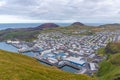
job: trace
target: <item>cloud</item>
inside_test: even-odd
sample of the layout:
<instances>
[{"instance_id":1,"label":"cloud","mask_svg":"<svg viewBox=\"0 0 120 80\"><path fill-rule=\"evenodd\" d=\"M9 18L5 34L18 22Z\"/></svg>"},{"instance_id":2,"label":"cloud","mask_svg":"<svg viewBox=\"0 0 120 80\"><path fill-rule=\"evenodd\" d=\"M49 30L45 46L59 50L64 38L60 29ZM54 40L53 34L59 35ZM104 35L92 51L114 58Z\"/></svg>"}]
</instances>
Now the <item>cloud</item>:
<instances>
[{"instance_id":1,"label":"cloud","mask_svg":"<svg viewBox=\"0 0 120 80\"><path fill-rule=\"evenodd\" d=\"M0 1L0 7L4 6L6 3L5 1Z\"/></svg>"},{"instance_id":2,"label":"cloud","mask_svg":"<svg viewBox=\"0 0 120 80\"><path fill-rule=\"evenodd\" d=\"M74 21L91 22L112 22L110 21L119 22L120 20L120 0L0 0L0 15L8 15L14 17L12 16L16 16L24 20L35 20L40 21L44 20L48 21L52 20L53 21Z\"/></svg>"}]
</instances>

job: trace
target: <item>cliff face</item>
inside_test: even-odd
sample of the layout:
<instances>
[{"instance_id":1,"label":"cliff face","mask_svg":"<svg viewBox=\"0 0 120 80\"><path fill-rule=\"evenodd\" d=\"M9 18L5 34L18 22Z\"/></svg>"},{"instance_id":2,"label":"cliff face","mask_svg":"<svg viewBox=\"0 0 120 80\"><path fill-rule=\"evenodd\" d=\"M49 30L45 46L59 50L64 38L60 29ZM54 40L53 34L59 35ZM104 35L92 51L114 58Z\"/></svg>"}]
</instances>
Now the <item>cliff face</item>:
<instances>
[{"instance_id":1,"label":"cliff face","mask_svg":"<svg viewBox=\"0 0 120 80\"><path fill-rule=\"evenodd\" d=\"M84 26L84 24L80 22L76 22L70 25L74 26Z\"/></svg>"}]
</instances>

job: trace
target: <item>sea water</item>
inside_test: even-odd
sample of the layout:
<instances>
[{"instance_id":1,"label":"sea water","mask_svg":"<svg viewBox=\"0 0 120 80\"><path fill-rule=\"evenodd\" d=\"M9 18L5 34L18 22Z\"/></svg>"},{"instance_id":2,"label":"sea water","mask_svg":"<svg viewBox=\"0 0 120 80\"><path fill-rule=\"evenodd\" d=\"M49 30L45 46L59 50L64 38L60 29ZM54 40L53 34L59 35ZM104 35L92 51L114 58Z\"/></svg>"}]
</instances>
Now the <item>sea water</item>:
<instances>
[{"instance_id":1,"label":"sea water","mask_svg":"<svg viewBox=\"0 0 120 80\"><path fill-rule=\"evenodd\" d=\"M2 30L10 28L28 28L40 26L42 23L0 23L0 30ZM71 23L55 23L61 26L67 26Z\"/></svg>"},{"instance_id":2,"label":"sea water","mask_svg":"<svg viewBox=\"0 0 120 80\"><path fill-rule=\"evenodd\" d=\"M0 49L12 52L18 53L18 49L15 47L11 45L6 43L7 42L0 42ZM26 55L32 57L34 57L36 53L37 54L39 53L28 52L24 52L26 53L22 53L20 54Z\"/></svg>"},{"instance_id":3,"label":"sea water","mask_svg":"<svg viewBox=\"0 0 120 80\"><path fill-rule=\"evenodd\" d=\"M36 27L41 25L43 23L0 23L0 30L2 30L10 28L30 28L28 27L32 28L30 27ZM101 23L85 23L85 25L94 26L98 26L103 24ZM73 23L55 23L59 25L59 26L63 26L63 27L71 25Z\"/></svg>"}]
</instances>

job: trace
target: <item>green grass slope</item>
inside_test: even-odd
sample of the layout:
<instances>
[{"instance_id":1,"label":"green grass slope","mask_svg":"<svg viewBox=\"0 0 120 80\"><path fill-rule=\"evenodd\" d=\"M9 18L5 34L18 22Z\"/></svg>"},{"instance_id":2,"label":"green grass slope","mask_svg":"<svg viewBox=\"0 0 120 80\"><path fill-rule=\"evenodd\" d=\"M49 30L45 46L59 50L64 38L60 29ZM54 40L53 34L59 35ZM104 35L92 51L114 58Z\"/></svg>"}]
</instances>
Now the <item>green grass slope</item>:
<instances>
[{"instance_id":1,"label":"green grass slope","mask_svg":"<svg viewBox=\"0 0 120 80\"><path fill-rule=\"evenodd\" d=\"M112 55L112 57L106 61L101 62L100 65L101 66L97 74L97 75L99 79L100 80L120 80L120 53L118 54L116 54Z\"/></svg>"},{"instance_id":2,"label":"green grass slope","mask_svg":"<svg viewBox=\"0 0 120 80\"><path fill-rule=\"evenodd\" d=\"M100 51L103 55L107 55L108 56L107 60L102 61L100 64L100 68L98 72L97 71L97 76L99 80L120 80L120 42L116 42L118 43L111 43L106 46L107 47L100 50L99 51L100 54Z\"/></svg>"},{"instance_id":3,"label":"green grass slope","mask_svg":"<svg viewBox=\"0 0 120 80\"><path fill-rule=\"evenodd\" d=\"M54 67L51 67L40 64L36 59L28 57L29 56L26 56L19 54L8 52L1 50L0 51L0 80L94 80L94 79L89 77L85 75L79 75L66 72L60 70Z\"/></svg>"}]
</instances>

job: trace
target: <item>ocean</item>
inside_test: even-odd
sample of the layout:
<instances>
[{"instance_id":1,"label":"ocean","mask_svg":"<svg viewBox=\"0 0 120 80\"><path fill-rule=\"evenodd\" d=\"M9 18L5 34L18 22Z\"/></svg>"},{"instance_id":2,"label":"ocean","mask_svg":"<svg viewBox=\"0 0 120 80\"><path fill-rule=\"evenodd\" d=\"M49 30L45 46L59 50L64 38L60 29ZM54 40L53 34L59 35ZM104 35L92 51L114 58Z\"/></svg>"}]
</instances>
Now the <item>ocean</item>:
<instances>
[{"instance_id":1,"label":"ocean","mask_svg":"<svg viewBox=\"0 0 120 80\"><path fill-rule=\"evenodd\" d=\"M23 28L36 27L42 24L43 23L0 23L0 30L2 30L10 28ZM101 23L85 23L85 25L94 26L98 26L103 24ZM72 24L73 23L55 23L61 26L68 26Z\"/></svg>"}]
</instances>

